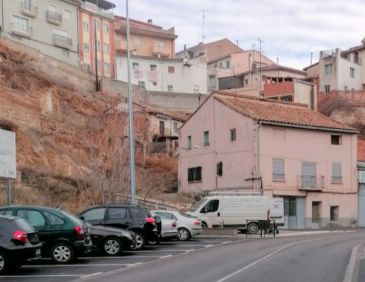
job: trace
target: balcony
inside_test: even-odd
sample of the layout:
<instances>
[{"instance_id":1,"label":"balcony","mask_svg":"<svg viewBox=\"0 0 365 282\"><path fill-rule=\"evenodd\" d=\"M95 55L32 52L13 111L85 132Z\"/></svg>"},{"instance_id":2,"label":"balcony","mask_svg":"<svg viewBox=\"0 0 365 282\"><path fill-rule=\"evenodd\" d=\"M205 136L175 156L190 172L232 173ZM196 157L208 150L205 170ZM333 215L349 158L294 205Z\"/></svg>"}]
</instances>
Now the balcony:
<instances>
[{"instance_id":1,"label":"balcony","mask_svg":"<svg viewBox=\"0 0 365 282\"><path fill-rule=\"evenodd\" d=\"M322 191L324 188L325 184L325 180L324 176L319 176L303 175L299 175L298 178L298 185L297 185L299 190L312 191Z\"/></svg>"},{"instance_id":2,"label":"balcony","mask_svg":"<svg viewBox=\"0 0 365 282\"><path fill-rule=\"evenodd\" d=\"M22 14L33 18L37 17L38 13L38 7L30 4L31 3L24 2L22 3L21 4L21 10Z\"/></svg>"},{"instance_id":3,"label":"balcony","mask_svg":"<svg viewBox=\"0 0 365 282\"><path fill-rule=\"evenodd\" d=\"M59 47L67 49L71 49L72 47L72 39L68 37L56 34L53 34L53 41L54 45Z\"/></svg>"},{"instance_id":4,"label":"balcony","mask_svg":"<svg viewBox=\"0 0 365 282\"><path fill-rule=\"evenodd\" d=\"M62 14L52 11L48 10L46 12L46 17L48 22L52 24L59 25L63 24L62 23Z\"/></svg>"},{"instance_id":5,"label":"balcony","mask_svg":"<svg viewBox=\"0 0 365 282\"><path fill-rule=\"evenodd\" d=\"M12 33L19 36L28 38L32 36L33 28L29 26L26 24L18 23L14 22L11 24L12 28Z\"/></svg>"},{"instance_id":6,"label":"balcony","mask_svg":"<svg viewBox=\"0 0 365 282\"><path fill-rule=\"evenodd\" d=\"M125 40L120 40L116 42L116 47L115 47L117 52L124 53L128 52L127 51L127 44Z\"/></svg>"},{"instance_id":7,"label":"balcony","mask_svg":"<svg viewBox=\"0 0 365 282\"><path fill-rule=\"evenodd\" d=\"M170 55L171 55L169 51L167 51L165 47L154 46L152 49L153 56L154 55L158 57L160 56L163 57L170 57Z\"/></svg>"}]
</instances>

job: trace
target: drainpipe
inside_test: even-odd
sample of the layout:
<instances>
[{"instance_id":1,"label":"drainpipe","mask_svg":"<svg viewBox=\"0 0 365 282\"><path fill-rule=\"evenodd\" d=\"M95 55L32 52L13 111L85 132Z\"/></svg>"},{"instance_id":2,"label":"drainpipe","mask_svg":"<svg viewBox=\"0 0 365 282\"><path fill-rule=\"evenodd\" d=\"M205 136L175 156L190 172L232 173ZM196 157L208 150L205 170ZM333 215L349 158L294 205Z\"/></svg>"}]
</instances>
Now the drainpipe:
<instances>
[{"instance_id":1,"label":"drainpipe","mask_svg":"<svg viewBox=\"0 0 365 282\"><path fill-rule=\"evenodd\" d=\"M1 0L2 15L2 20L0 34L4 33L5 32L4 23L4 7L3 0Z\"/></svg>"},{"instance_id":2,"label":"drainpipe","mask_svg":"<svg viewBox=\"0 0 365 282\"><path fill-rule=\"evenodd\" d=\"M260 164L260 139L261 123L262 122L258 121L257 126L257 179L261 180L260 181L260 192L262 196L263 194L263 181L261 177Z\"/></svg>"}]
</instances>

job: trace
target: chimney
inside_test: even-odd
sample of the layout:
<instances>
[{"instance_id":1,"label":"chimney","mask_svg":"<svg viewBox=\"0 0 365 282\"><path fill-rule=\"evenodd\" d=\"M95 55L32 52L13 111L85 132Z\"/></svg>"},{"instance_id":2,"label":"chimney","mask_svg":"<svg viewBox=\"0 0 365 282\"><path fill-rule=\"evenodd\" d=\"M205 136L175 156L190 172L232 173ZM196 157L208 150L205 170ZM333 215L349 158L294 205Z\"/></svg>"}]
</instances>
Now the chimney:
<instances>
[{"instance_id":1,"label":"chimney","mask_svg":"<svg viewBox=\"0 0 365 282\"><path fill-rule=\"evenodd\" d=\"M148 19L147 23L148 21L148 24L152 24L153 23L152 19Z\"/></svg>"}]
</instances>

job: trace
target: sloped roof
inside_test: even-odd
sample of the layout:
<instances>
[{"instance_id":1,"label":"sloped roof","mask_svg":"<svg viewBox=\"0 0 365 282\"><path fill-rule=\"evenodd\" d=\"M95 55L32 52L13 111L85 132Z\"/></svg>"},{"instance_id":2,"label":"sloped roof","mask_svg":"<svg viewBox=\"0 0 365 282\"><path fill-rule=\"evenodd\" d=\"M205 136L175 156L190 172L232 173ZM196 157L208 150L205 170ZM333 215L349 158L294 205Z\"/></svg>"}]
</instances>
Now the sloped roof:
<instances>
[{"instance_id":1,"label":"sloped roof","mask_svg":"<svg viewBox=\"0 0 365 282\"><path fill-rule=\"evenodd\" d=\"M212 97L233 110L257 121L267 124L292 127L312 129L331 131L337 131L353 133L357 133L357 130L344 124L343 124L310 109L305 105L295 103L274 101L267 99L262 99L253 97L229 95L229 94L214 93Z\"/></svg>"}]
</instances>

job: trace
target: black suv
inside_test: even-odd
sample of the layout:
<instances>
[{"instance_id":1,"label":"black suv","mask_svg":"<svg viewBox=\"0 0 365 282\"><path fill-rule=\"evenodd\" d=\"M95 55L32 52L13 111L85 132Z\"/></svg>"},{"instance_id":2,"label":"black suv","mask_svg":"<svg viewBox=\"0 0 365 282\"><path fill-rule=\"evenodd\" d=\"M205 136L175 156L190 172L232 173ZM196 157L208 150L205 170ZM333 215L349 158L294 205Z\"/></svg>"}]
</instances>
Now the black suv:
<instances>
[{"instance_id":1,"label":"black suv","mask_svg":"<svg viewBox=\"0 0 365 282\"><path fill-rule=\"evenodd\" d=\"M20 218L9 216L0 216L0 274L6 273L11 269L15 269L21 266L26 260L40 257L41 251L41 245L37 234L31 226L24 220Z\"/></svg>"},{"instance_id":2,"label":"black suv","mask_svg":"<svg viewBox=\"0 0 365 282\"><path fill-rule=\"evenodd\" d=\"M80 255L91 251L92 242L89 235L87 226L78 218L62 210L44 207L26 206L11 206L0 208L0 214L17 216L25 219L38 233L40 241L43 243L42 250L42 257L51 257L56 263L69 263L76 259Z\"/></svg>"},{"instance_id":3,"label":"black suv","mask_svg":"<svg viewBox=\"0 0 365 282\"><path fill-rule=\"evenodd\" d=\"M131 230L135 232L136 246L135 244L134 249L142 249L146 242L158 242L160 235L157 226L156 220L147 209L133 205L110 204L110 205L95 206L87 209L80 214L80 218L93 225L101 225L125 229Z\"/></svg>"}]
</instances>

